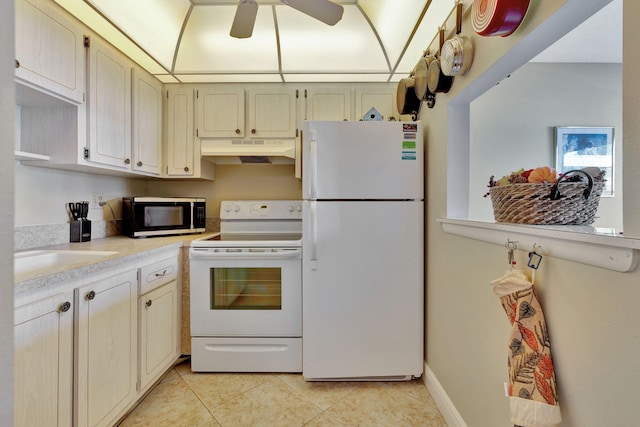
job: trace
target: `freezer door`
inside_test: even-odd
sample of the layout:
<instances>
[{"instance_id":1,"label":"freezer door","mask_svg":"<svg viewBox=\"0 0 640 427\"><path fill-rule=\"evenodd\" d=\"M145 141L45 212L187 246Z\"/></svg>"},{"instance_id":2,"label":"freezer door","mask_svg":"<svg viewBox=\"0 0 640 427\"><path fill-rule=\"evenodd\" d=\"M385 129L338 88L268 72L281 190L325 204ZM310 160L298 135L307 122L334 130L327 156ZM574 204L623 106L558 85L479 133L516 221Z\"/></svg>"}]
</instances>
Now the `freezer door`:
<instances>
[{"instance_id":1,"label":"freezer door","mask_svg":"<svg viewBox=\"0 0 640 427\"><path fill-rule=\"evenodd\" d=\"M401 200L415 199L420 200L424 198L424 147L422 126L420 122L333 122L305 121L303 127L303 200L336 200L386 199Z\"/></svg>"},{"instance_id":2,"label":"freezer door","mask_svg":"<svg viewBox=\"0 0 640 427\"><path fill-rule=\"evenodd\" d=\"M423 202L353 202L305 201L303 205L304 225L303 252L303 376L307 379L359 378L421 376L423 369L424 291Z\"/></svg>"}]
</instances>

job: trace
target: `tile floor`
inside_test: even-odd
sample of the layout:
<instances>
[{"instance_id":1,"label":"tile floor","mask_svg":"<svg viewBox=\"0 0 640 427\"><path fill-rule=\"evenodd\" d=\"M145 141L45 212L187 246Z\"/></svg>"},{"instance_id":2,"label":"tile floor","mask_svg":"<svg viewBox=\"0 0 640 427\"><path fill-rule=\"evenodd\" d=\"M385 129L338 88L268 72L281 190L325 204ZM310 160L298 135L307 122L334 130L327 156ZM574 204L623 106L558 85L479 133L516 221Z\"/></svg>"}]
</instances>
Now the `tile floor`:
<instances>
[{"instance_id":1,"label":"tile floor","mask_svg":"<svg viewBox=\"0 0 640 427\"><path fill-rule=\"evenodd\" d=\"M300 374L254 374L192 373L188 360L175 366L140 404L120 423L119 427L142 426L183 426L187 427L232 426L316 427L357 426L412 427L416 426L433 427L446 427L447 425L421 379L403 382L306 382Z\"/></svg>"}]
</instances>

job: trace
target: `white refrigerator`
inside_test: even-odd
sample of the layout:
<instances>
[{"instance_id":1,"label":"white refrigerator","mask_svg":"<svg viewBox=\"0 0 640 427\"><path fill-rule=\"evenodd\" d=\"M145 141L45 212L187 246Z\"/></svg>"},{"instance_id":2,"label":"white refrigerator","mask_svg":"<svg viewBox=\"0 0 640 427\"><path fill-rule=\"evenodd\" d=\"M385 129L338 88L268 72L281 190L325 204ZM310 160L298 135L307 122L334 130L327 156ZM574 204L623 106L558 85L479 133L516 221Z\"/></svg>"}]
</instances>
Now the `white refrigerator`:
<instances>
[{"instance_id":1,"label":"white refrigerator","mask_svg":"<svg viewBox=\"0 0 640 427\"><path fill-rule=\"evenodd\" d=\"M420 122L334 122L306 121L303 126L302 158L303 164L303 375L306 380L406 380L423 374L424 355L424 154L422 126Z\"/></svg>"}]
</instances>

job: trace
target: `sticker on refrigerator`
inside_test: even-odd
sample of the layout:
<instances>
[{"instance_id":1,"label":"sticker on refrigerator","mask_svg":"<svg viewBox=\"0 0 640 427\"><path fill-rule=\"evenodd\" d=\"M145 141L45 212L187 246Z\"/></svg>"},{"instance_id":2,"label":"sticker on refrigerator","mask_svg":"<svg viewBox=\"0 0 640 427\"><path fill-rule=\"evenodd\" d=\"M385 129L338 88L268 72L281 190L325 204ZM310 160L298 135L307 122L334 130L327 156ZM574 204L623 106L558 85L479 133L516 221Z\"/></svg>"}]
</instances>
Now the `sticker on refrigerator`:
<instances>
[{"instance_id":1,"label":"sticker on refrigerator","mask_svg":"<svg viewBox=\"0 0 640 427\"><path fill-rule=\"evenodd\" d=\"M418 128L417 123L403 123L403 130L405 133L408 132L417 132Z\"/></svg>"},{"instance_id":2,"label":"sticker on refrigerator","mask_svg":"<svg viewBox=\"0 0 640 427\"><path fill-rule=\"evenodd\" d=\"M416 152L416 141L403 141L402 144L402 160L415 160L417 159Z\"/></svg>"}]
</instances>

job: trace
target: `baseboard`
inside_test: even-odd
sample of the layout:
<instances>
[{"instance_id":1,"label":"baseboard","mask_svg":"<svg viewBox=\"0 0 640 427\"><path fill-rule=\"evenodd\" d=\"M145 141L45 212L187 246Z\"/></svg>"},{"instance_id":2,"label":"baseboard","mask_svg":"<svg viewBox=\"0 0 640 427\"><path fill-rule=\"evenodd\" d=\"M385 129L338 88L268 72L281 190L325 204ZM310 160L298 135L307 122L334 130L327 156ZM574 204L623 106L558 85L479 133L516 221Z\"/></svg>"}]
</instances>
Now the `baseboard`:
<instances>
[{"instance_id":1,"label":"baseboard","mask_svg":"<svg viewBox=\"0 0 640 427\"><path fill-rule=\"evenodd\" d=\"M433 399L448 425L450 427L468 427L441 385L433 372L425 362L423 380Z\"/></svg>"}]
</instances>

